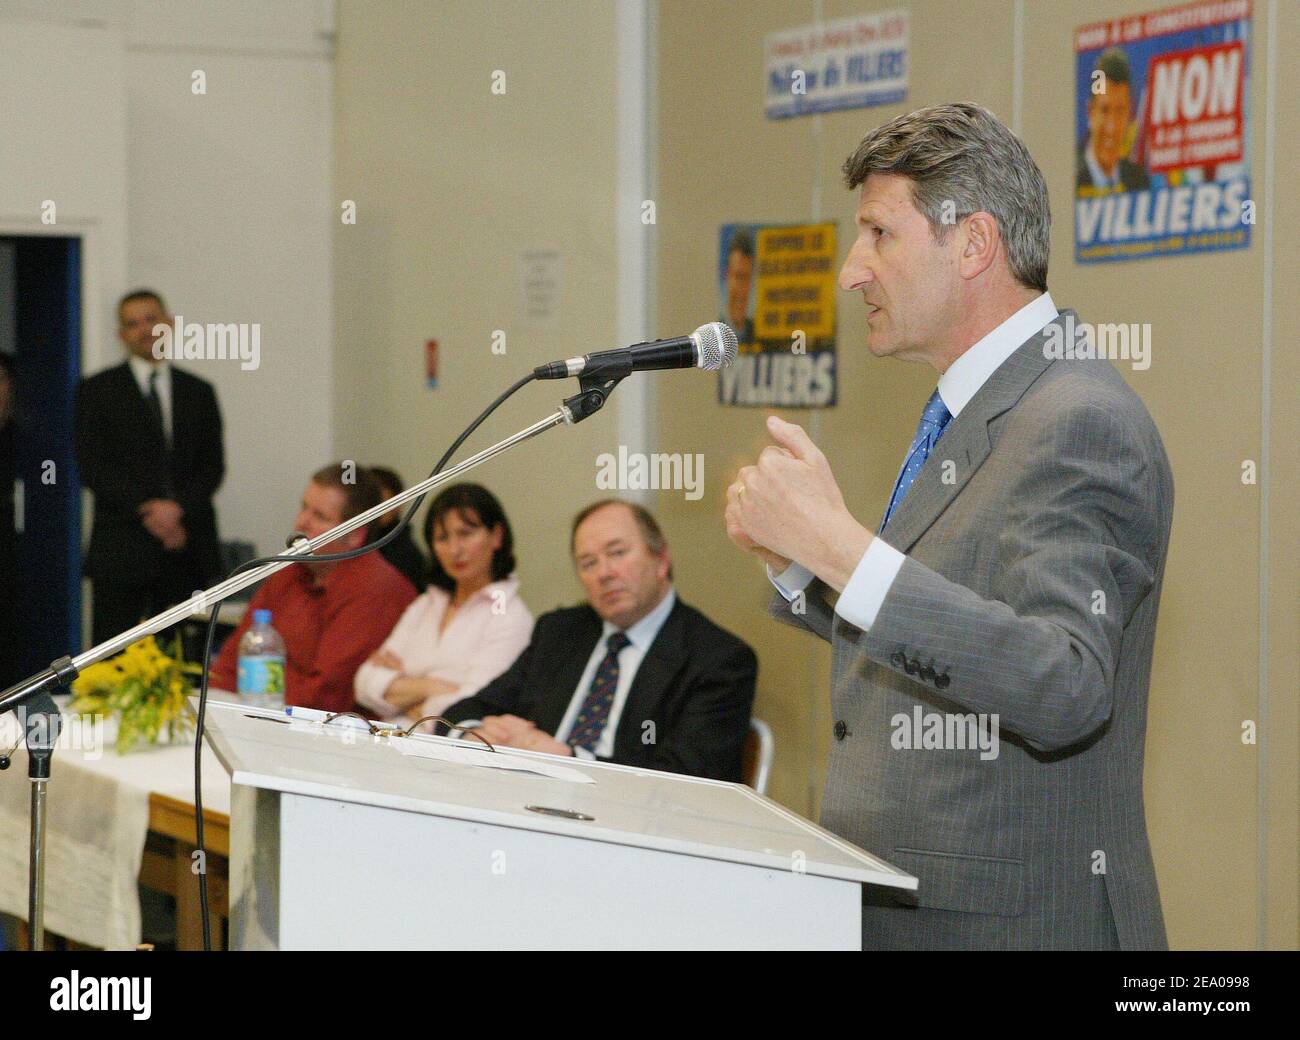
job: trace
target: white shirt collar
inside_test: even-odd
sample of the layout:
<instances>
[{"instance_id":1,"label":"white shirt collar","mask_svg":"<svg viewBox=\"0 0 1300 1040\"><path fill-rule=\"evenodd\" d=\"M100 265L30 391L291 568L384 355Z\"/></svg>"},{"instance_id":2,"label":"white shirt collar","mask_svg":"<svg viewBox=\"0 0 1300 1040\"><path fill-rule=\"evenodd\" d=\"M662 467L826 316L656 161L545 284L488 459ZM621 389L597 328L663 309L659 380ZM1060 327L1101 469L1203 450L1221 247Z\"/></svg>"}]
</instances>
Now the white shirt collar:
<instances>
[{"instance_id":1,"label":"white shirt collar","mask_svg":"<svg viewBox=\"0 0 1300 1040\"><path fill-rule=\"evenodd\" d=\"M675 603L675 590L670 586L668 591L658 605L645 616L625 631L631 643L643 653L650 647L665 622ZM600 644L605 645L609 636L620 629L610 621L604 621Z\"/></svg>"},{"instance_id":2,"label":"white shirt collar","mask_svg":"<svg viewBox=\"0 0 1300 1040\"><path fill-rule=\"evenodd\" d=\"M503 579L492 581L471 595L462 608L480 599L495 600L495 594L500 591L503 599L507 601L516 597L519 589L519 579L514 572ZM449 591L431 583L426 589L426 593L432 600L441 602L444 610L450 605L455 589Z\"/></svg>"},{"instance_id":3,"label":"white shirt collar","mask_svg":"<svg viewBox=\"0 0 1300 1040\"><path fill-rule=\"evenodd\" d=\"M955 419L987 380L1017 349L1058 316L1058 311L1047 291L1012 315L959 356L938 380L938 390L941 400Z\"/></svg>"},{"instance_id":4,"label":"white shirt collar","mask_svg":"<svg viewBox=\"0 0 1300 1040\"><path fill-rule=\"evenodd\" d=\"M1101 167L1094 154L1090 141L1085 149L1084 158L1091 178L1095 187L1111 187L1118 184L1119 166L1118 159L1115 166L1115 172L1113 176L1108 176Z\"/></svg>"},{"instance_id":5,"label":"white shirt collar","mask_svg":"<svg viewBox=\"0 0 1300 1040\"><path fill-rule=\"evenodd\" d=\"M502 601L512 600L518 594L519 581L516 575L513 573L505 578L491 582L478 591L473 598L485 598L495 603L497 595L500 594Z\"/></svg>"},{"instance_id":6,"label":"white shirt collar","mask_svg":"<svg viewBox=\"0 0 1300 1040\"><path fill-rule=\"evenodd\" d=\"M168 381L170 372L166 361L161 361L155 364L132 353L128 359L131 370L142 392L147 392L149 377L154 372L158 373L158 385Z\"/></svg>"}]
</instances>

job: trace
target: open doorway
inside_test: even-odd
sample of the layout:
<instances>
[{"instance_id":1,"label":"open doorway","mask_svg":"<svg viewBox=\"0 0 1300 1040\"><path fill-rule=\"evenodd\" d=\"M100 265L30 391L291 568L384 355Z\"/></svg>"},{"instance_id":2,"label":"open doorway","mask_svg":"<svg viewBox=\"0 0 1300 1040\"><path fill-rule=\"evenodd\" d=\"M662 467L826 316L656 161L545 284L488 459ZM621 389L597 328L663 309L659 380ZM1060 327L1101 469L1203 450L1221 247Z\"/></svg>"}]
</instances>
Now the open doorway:
<instances>
[{"instance_id":1,"label":"open doorway","mask_svg":"<svg viewBox=\"0 0 1300 1040\"><path fill-rule=\"evenodd\" d=\"M0 236L0 689L43 667L56 657L81 651L81 524L80 487L74 454L74 406L81 365L81 242L78 237L34 236Z\"/></svg>"}]
</instances>

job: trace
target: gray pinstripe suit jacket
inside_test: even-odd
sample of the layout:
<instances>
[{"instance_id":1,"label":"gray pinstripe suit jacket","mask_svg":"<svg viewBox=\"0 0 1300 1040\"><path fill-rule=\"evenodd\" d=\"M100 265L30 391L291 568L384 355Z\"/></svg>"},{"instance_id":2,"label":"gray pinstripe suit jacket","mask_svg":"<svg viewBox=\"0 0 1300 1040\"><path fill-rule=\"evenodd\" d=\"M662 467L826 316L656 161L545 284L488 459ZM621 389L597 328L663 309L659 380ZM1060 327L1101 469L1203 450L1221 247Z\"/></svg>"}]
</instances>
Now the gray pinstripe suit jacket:
<instances>
[{"instance_id":1,"label":"gray pinstripe suit jacket","mask_svg":"<svg viewBox=\"0 0 1300 1040\"><path fill-rule=\"evenodd\" d=\"M1000 366L948 427L888 525L883 539L908 556L868 632L834 615L827 587L814 580L800 614L777 594L771 613L833 643L832 713L836 723L823 802L822 825L918 876L921 885L909 902L875 889L864 897L863 946L887 948L1166 948L1166 936L1145 821L1142 782L1149 675L1173 502L1172 476L1158 431L1141 401L1108 360L1048 360L1041 331ZM912 716L918 704L925 713L985 713L999 716L999 754L989 761L974 750L906 750L890 745L896 715Z\"/></svg>"}]
</instances>

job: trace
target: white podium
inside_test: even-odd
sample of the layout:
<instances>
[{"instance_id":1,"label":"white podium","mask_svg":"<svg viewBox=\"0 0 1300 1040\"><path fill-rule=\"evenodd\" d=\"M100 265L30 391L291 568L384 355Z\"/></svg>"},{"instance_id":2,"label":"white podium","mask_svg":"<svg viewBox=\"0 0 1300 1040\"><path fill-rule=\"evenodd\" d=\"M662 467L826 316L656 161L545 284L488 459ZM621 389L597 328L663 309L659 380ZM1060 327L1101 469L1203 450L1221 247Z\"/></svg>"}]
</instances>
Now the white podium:
<instances>
[{"instance_id":1,"label":"white podium","mask_svg":"<svg viewBox=\"0 0 1300 1040\"><path fill-rule=\"evenodd\" d=\"M431 737L375 738L365 731L291 720L278 712L209 701L205 736L231 775L230 942L233 949L858 949L861 944L861 884L916 889L917 880L739 784L511 750L488 751L480 742Z\"/></svg>"}]
</instances>

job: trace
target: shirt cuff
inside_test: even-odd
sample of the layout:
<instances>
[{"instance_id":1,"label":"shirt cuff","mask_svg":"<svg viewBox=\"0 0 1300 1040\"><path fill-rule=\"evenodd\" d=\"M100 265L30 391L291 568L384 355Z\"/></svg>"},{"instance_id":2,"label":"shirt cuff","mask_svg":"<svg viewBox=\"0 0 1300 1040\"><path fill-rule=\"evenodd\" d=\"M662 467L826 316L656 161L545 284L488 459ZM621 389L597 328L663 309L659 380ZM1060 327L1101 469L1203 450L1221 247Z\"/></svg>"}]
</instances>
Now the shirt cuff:
<instances>
[{"instance_id":1,"label":"shirt cuff","mask_svg":"<svg viewBox=\"0 0 1300 1040\"><path fill-rule=\"evenodd\" d=\"M597 756L591 751L581 746L572 746L573 756L584 760L593 761L597 760Z\"/></svg>"},{"instance_id":2,"label":"shirt cuff","mask_svg":"<svg viewBox=\"0 0 1300 1040\"><path fill-rule=\"evenodd\" d=\"M791 601L811 583L814 577L813 573L805 567L797 563L792 563L779 575L774 574L770 565L766 565L766 570L769 580L787 601Z\"/></svg>"},{"instance_id":3,"label":"shirt cuff","mask_svg":"<svg viewBox=\"0 0 1300 1040\"><path fill-rule=\"evenodd\" d=\"M402 673L398 671L366 662L359 670L354 685L354 692L357 701L383 719L388 719L399 714L391 703L383 697L390 685Z\"/></svg>"},{"instance_id":4,"label":"shirt cuff","mask_svg":"<svg viewBox=\"0 0 1300 1040\"><path fill-rule=\"evenodd\" d=\"M862 557L841 594L834 610L843 620L866 632L873 625L886 596L905 560L906 556L877 536Z\"/></svg>"}]
</instances>

